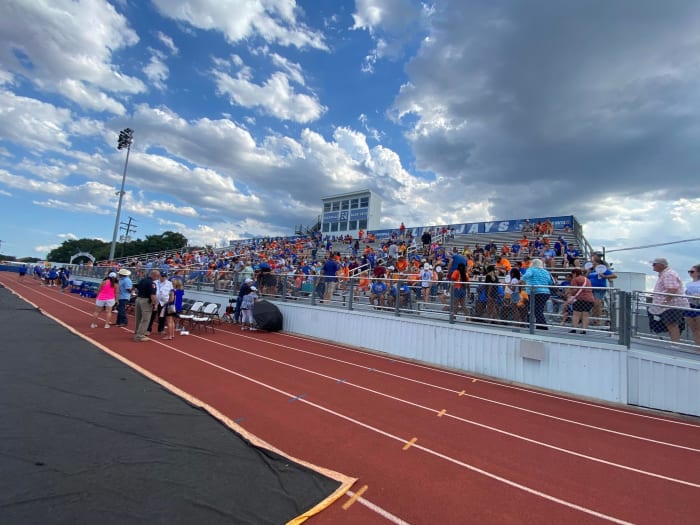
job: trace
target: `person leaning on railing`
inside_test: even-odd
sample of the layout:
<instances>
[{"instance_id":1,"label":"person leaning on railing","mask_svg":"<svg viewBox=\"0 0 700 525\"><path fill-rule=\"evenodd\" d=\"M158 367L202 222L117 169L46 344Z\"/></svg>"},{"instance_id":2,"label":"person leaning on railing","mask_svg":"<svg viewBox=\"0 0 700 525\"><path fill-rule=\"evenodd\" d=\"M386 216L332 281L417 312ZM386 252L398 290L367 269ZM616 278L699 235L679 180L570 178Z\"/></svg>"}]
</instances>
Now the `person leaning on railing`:
<instances>
[{"instance_id":1,"label":"person leaning on railing","mask_svg":"<svg viewBox=\"0 0 700 525\"><path fill-rule=\"evenodd\" d=\"M685 291L685 295L692 296L689 300L689 306L691 310L686 311L685 316L687 320L695 345L700 348L700 264L695 264L688 272L692 281L686 285Z\"/></svg>"},{"instance_id":2,"label":"person leaning on railing","mask_svg":"<svg viewBox=\"0 0 700 525\"><path fill-rule=\"evenodd\" d=\"M667 258L657 258L652 261L653 270L658 272L658 279L655 285L652 300L652 305L647 309L650 316L650 329L656 333L667 331L672 342L680 342L680 335L684 328L684 310L689 308L688 299L679 296L683 290L682 282L677 272L670 268Z\"/></svg>"}]
</instances>

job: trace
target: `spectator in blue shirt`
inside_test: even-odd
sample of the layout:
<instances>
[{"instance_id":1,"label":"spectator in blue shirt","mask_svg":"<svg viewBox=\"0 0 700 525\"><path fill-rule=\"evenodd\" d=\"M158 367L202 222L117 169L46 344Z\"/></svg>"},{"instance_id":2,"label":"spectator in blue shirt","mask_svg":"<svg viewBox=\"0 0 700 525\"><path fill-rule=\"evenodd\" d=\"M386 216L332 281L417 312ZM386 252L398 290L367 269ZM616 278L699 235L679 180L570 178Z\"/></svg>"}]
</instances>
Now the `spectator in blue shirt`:
<instances>
[{"instance_id":1,"label":"spectator in blue shirt","mask_svg":"<svg viewBox=\"0 0 700 525\"><path fill-rule=\"evenodd\" d=\"M604 260L602 252L593 252L587 277L591 283L593 289L594 305L591 313L592 319L591 325L600 325L599 319L602 313L602 307L603 301L607 293L608 282L617 278L617 275L610 269L608 264Z\"/></svg>"},{"instance_id":2,"label":"spectator in blue shirt","mask_svg":"<svg viewBox=\"0 0 700 525\"><path fill-rule=\"evenodd\" d=\"M534 308L536 328L545 330L549 330L547 324L544 314L545 307L550 295L550 286L555 284L551 274L543 267L543 263L541 259L532 259L529 267L526 272L522 275L522 281L528 284L528 292L531 298L534 298Z\"/></svg>"}]
</instances>

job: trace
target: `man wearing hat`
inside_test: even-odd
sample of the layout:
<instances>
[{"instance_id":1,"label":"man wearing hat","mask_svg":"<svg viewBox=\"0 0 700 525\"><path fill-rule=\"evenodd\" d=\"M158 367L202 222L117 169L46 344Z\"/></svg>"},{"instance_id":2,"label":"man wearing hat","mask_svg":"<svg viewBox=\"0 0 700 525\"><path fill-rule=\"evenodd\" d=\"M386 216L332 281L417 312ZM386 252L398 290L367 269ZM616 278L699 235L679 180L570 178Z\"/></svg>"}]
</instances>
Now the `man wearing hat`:
<instances>
[{"instance_id":1,"label":"man wearing hat","mask_svg":"<svg viewBox=\"0 0 700 525\"><path fill-rule=\"evenodd\" d=\"M135 324L134 341L148 341L149 327L153 312L157 307L157 288L155 282L158 279L159 271L153 269L143 278L136 284L137 296L135 302Z\"/></svg>"},{"instance_id":2,"label":"man wearing hat","mask_svg":"<svg viewBox=\"0 0 700 525\"><path fill-rule=\"evenodd\" d=\"M127 269L123 268L118 271L119 283L119 291L117 317L116 322L116 326L127 326L128 320L126 313L126 307L131 297L131 293L133 286L132 280L130 278L131 272Z\"/></svg>"},{"instance_id":3,"label":"man wearing hat","mask_svg":"<svg viewBox=\"0 0 700 525\"><path fill-rule=\"evenodd\" d=\"M680 335L684 327L684 309L689 308L688 300L684 297L676 297L684 293L683 284L677 272L670 268L667 258L657 258L652 261L653 270L658 273L658 278L653 291L652 305L647 308L650 318L650 327L652 331L658 333L667 330L671 341L680 343Z\"/></svg>"}]
</instances>

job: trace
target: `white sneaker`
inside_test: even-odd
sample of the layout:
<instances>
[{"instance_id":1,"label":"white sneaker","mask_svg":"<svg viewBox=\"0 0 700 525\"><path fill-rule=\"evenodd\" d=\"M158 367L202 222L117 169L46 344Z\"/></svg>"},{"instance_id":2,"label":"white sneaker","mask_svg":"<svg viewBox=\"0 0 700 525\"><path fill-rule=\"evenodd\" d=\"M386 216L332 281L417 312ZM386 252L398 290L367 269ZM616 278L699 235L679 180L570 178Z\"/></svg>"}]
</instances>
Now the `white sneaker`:
<instances>
[{"instance_id":1,"label":"white sneaker","mask_svg":"<svg viewBox=\"0 0 700 525\"><path fill-rule=\"evenodd\" d=\"M253 331L257 331L257 328L253 327L251 327L250 330Z\"/></svg>"},{"instance_id":2,"label":"white sneaker","mask_svg":"<svg viewBox=\"0 0 700 525\"><path fill-rule=\"evenodd\" d=\"M106 323L104 326L104 328L110 328L110 324Z\"/></svg>"},{"instance_id":3,"label":"white sneaker","mask_svg":"<svg viewBox=\"0 0 700 525\"><path fill-rule=\"evenodd\" d=\"M242 326L241 329L241 331L244 331L248 329L244 326Z\"/></svg>"},{"instance_id":4,"label":"white sneaker","mask_svg":"<svg viewBox=\"0 0 700 525\"><path fill-rule=\"evenodd\" d=\"M185 336L189 335L190 333L188 331L184 330L183 329L180 333L180 335Z\"/></svg>"},{"instance_id":5,"label":"white sneaker","mask_svg":"<svg viewBox=\"0 0 700 525\"><path fill-rule=\"evenodd\" d=\"M93 323L90 325L90 328L97 328L97 324Z\"/></svg>"}]
</instances>

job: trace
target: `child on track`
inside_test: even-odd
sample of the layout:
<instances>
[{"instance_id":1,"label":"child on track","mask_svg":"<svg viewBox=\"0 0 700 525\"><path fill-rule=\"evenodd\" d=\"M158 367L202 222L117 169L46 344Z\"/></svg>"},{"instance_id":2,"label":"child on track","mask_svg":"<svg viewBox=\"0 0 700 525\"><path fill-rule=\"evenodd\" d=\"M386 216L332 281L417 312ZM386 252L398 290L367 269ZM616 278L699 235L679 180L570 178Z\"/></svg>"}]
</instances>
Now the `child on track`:
<instances>
[{"instance_id":1,"label":"child on track","mask_svg":"<svg viewBox=\"0 0 700 525\"><path fill-rule=\"evenodd\" d=\"M253 310L255 302L258 297L257 292L257 288L251 285L249 293L243 296L241 306L241 331L248 329L252 331L258 330L254 327Z\"/></svg>"}]
</instances>

